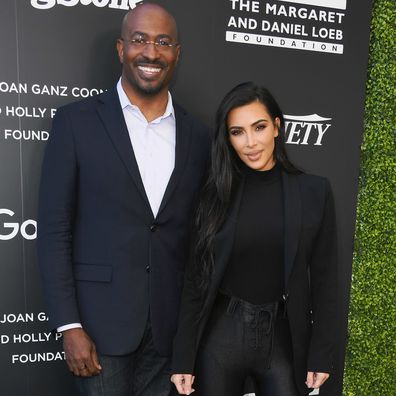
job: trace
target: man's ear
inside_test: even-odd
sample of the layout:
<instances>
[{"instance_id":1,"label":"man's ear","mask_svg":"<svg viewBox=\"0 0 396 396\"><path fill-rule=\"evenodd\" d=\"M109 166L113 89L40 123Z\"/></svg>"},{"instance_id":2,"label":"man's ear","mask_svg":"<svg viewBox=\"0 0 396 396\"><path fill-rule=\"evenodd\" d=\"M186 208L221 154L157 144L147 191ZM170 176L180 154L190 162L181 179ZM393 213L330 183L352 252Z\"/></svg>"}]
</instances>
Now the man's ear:
<instances>
[{"instance_id":1,"label":"man's ear","mask_svg":"<svg viewBox=\"0 0 396 396\"><path fill-rule=\"evenodd\" d=\"M179 61L179 60L181 53L181 45L178 45L177 50L176 48L177 53L176 58L176 65Z\"/></svg>"},{"instance_id":2,"label":"man's ear","mask_svg":"<svg viewBox=\"0 0 396 396\"><path fill-rule=\"evenodd\" d=\"M119 59L121 64L123 63L124 43L124 41L120 38L118 39L117 40L116 47L118 54Z\"/></svg>"}]
</instances>

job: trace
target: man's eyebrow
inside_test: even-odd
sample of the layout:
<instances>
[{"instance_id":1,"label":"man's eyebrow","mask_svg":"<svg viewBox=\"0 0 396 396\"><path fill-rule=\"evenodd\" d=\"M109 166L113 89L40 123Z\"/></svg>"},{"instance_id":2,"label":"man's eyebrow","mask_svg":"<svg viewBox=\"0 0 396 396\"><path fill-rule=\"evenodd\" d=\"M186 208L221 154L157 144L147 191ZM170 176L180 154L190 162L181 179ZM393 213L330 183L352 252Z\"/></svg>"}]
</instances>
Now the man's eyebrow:
<instances>
[{"instance_id":1,"label":"man's eyebrow","mask_svg":"<svg viewBox=\"0 0 396 396\"><path fill-rule=\"evenodd\" d=\"M132 31L129 37L137 36L146 37L144 38L148 37L148 34L137 30L133 32ZM164 33L162 33L157 36L155 36L155 38L156 40L161 39L168 38L168 39L173 41L173 37L168 34Z\"/></svg>"},{"instance_id":2,"label":"man's eyebrow","mask_svg":"<svg viewBox=\"0 0 396 396\"><path fill-rule=\"evenodd\" d=\"M159 38L173 38L168 34L162 33L164 34L160 34L156 37Z\"/></svg>"},{"instance_id":3,"label":"man's eyebrow","mask_svg":"<svg viewBox=\"0 0 396 396\"><path fill-rule=\"evenodd\" d=\"M131 36L136 35L146 36L147 34L143 32L137 31L135 31L131 33Z\"/></svg>"},{"instance_id":4,"label":"man's eyebrow","mask_svg":"<svg viewBox=\"0 0 396 396\"><path fill-rule=\"evenodd\" d=\"M148 36L148 34L140 31L135 31L131 33L131 36L136 35L144 36ZM158 35L157 34L156 38L168 38L172 39L172 38L169 34L163 33Z\"/></svg>"}]
</instances>

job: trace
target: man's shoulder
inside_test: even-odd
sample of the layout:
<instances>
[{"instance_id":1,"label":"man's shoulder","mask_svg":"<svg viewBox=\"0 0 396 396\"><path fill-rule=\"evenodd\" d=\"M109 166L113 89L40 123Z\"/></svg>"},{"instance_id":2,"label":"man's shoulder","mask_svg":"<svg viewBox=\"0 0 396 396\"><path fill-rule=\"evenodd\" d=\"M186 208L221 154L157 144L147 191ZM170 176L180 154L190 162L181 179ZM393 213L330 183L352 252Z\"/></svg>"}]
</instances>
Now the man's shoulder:
<instances>
[{"instance_id":1,"label":"man's shoulder","mask_svg":"<svg viewBox=\"0 0 396 396\"><path fill-rule=\"evenodd\" d=\"M97 108L100 103L104 103L110 100L116 100L117 98L114 87L102 93L86 98L66 104L62 106L57 109L57 113L77 114L82 113L89 112Z\"/></svg>"},{"instance_id":2,"label":"man's shoulder","mask_svg":"<svg viewBox=\"0 0 396 396\"><path fill-rule=\"evenodd\" d=\"M174 102L173 104L177 120L179 117L183 117L186 123L187 123L198 133L200 133L206 136L210 136L210 128L203 122L198 118L189 112L183 107L177 103Z\"/></svg>"}]
</instances>

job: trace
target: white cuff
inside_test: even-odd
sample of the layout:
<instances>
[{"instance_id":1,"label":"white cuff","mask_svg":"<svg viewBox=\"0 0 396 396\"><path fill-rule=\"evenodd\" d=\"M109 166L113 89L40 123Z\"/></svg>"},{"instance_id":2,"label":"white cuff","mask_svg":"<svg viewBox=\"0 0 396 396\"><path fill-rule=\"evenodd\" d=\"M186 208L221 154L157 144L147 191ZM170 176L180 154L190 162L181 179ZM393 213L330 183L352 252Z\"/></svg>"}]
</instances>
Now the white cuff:
<instances>
[{"instance_id":1,"label":"white cuff","mask_svg":"<svg viewBox=\"0 0 396 396\"><path fill-rule=\"evenodd\" d=\"M57 328L57 332L60 333L67 330L75 328L82 328L82 327L81 323L73 323L65 325L64 325Z\"/></svg>"}]
</instances>

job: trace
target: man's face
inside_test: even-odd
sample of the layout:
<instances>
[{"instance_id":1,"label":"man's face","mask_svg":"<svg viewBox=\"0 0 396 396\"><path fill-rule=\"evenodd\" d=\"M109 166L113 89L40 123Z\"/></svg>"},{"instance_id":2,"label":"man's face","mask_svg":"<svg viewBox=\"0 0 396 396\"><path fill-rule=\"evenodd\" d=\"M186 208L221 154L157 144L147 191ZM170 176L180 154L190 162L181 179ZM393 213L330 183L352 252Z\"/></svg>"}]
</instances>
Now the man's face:
<instances>
[{"instance_id":1,"label":"man's face","mask_svg":"<svg viewBox=\"0 0 396 396\"><path fill-rule=\"evenodd\" d=\"M122 39L117 41L117 48L120 60L122 64L122 74L125 82L136 94L145 95L154 95L165 90L167 90L180 54L180 46L172 47L165 45L154 45L153 43L143 44L133 43L129 40L147 41L159 43L177 44L177 29L174 21L168 13L160 7L147 4L140 6L129 14L123 29L122 35Z\"/></svg>"}]
</instances>

